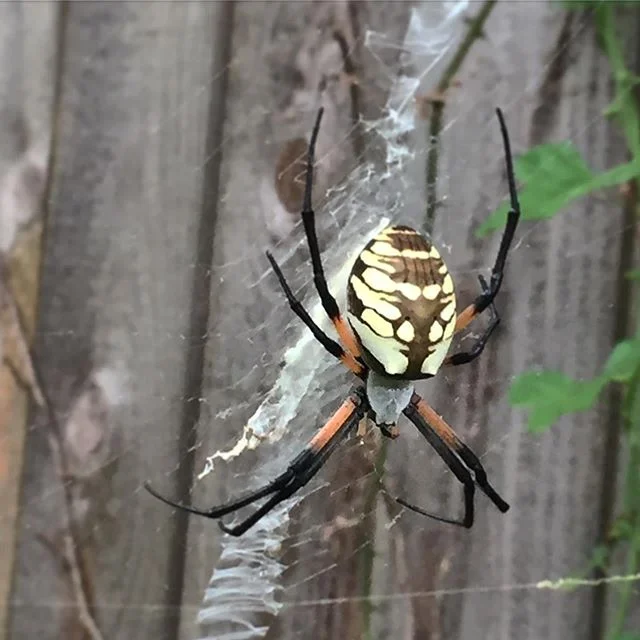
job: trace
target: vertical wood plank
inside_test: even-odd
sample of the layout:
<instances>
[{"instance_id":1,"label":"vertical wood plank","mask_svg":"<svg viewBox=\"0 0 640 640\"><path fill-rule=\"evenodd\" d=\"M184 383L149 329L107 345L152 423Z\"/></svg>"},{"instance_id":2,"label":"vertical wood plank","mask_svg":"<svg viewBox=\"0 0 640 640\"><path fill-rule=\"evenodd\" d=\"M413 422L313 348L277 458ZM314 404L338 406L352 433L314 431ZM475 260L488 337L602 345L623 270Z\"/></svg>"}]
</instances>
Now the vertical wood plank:
<instances>
[{"instance_id":1,"label":"vertical wood plank","mask_svg":"<svg viewBox=\"0 0 640 640\"><path fill-rule=\"evenodd\" d=\"M211 36L221 5L201 2L133 3L69 3L64 33L60 113L49 211L36 351L47 388L62 426L63 440L71 473L73 508L86 595L104 638L174 637L178 622L183 548L181 519L168 519L141 487L161 462L170 467L180 464L181 423L186 410L190 351L201 343L190 335L194 291L208 266L198 264L198 253L209 107L215 84L210 68L217 45ZM29 436L22 502L23 512L11 626L13 637L83 637L60 543L59 512L65 507L46 441L47 422L39 415Z\"/></svg>"},{"instance_id":2,"label":"vertical wood plank","mask_svg":"<svg viewBox=\"0 0 640 640\"><path fill-rule=\"evenodd\" d=\"M0 425L0 562L0 637L5 637L16 542L19 496L27 423L27 395L16 378L15 372L20 370L19 355L22 337L26 342L31 339L34 326L38 291L37 276L39 271L42 227L39 217L42 194L46 180L56 73L57 27L58 8L52 3L25 3L0 4L0 271ZM22 336L16 311L21 318L28 335Z\"/></svg>"},{"instance_id":3,"label":"vertical wood plank","mask_svg":"<svg viewBox=\"0 0 640 640\"><path fill-rule=\"evenodd\" d=\"M601 539L608 542L619 517L628 512L624 496L628 465L632 464L629 446L633 436L625 432L622 414L622 388L611 390L613 407L609 419L610 428L604 435L604 441L609 450L605 470L605 480L609 486L600 497L601 512L605 515L601 524ZM604 585L599 588L596 601L599 606L592 617L594 627L603 628L611 635L615 635L617 626L622 623L622 629L632 634L640 629L640 587L637 582ZM637 76L640 71L640 49L635 45L640 28L640 15L630 7L619 9L616 14L616 33L623 43L627 68ZM625 279L618 282L618 323L615 330L620 340L633 335L638 324L637 309L637 282ZM623 223L628 231L621 243L622 254L620 272L625 273L637 268L638 254L637 247L636 212L637 200L627 196L623 205L625 217ZM633 570L629 562L633 540L614 546L608 570L609 575L626 576ZM618 608L626 596L627 589L631 590L623 621L622 610ZM614 420L619 421L620 429L612 429ZM640 96L636 93L636 104L640 106ZM631 531L631 537L637 536L638 531Z\"/></svg>"},{"instance_id":4,"label":"vertical wood plank","mask_svg":"<svg viewBox=\"0 0 640 640\"><path fill-rule=\"evenodd\" d=\"M602 491L602 427L606 408L563 420L554 431L539 440L523 433L523 415L508 408L506 394L511 376L533 365L562 368L568 375L595 375L611 347L614 318L610 311L618 265L619 215L606 215L599 200L592 200L550 223L521 227L500 304L505 328L482 360L465 370L448 373L428 387L431 401L481 454L493 480L515 507L504 517L479 497L477 525L472 532L455 531L405 513L392 528L378 564L394 566L389 583L378 582L391 602L378 608L391 619L403 622L410 637L584 637L589 622L581 613L593 603L593 590L562 594L521 589L519 585L566 576L585 567L597 539L597 510L591 497ZM487 28L489 38L477 45L448 101L447 118L457 124L444 133L440 191L448 197L439 214L435 234L458 278L462 298L475 296L477 270L492 265L497 239L476 241L472 231L505 194L503 154L493 111L499 103L507 113L516 153L542 141L570 138L583 150L594 169L610 166L621 158L621 148L600 113L610 98L607 67L586 24L545 3L499 6ZM353 595L357 594L351 544L337 535L337 557L326 556L316 565L302 554L288 556L293 601L345 597L345 602L288 610L275 622L274 637L304 637L309 628L331 636L361 637L363 629ZM279 344L267 334L238 323L238 316L229 314L230 327L216 325L227 346L209 343L215 358L210 386L223 392L210 397L212 436L203 431L202 456L229 442L229 424L216 409L241 405L232 422L239 427L252 408L241 403L258 388L268 389L273 379L263 367ZM257 215L244 233L227 230L215 265L227 275L215 298L223 312L243 301L247 320L260 323L260 310L270 309L268 325L287 326L273 305L255 239ZM459 507L459 488L409 427L391 449L387 473L392 486L406 495L427 493L435 509L449 512ZM340 490L346 478L364 478L366 464L351 448L328 464L324 474L333 478L332 492L318 492L298 509L307 527L312 518L330 528L335 512L356 514L363 504ZM265 92L264 73L242 65L241 47L235 50L230 99ZM208 557L215 555L215 529L193 519L192 523L193 577ZM198 504L213 504L230 493L222 485L235 486L222 467L196 490ZM234 28L253 49L262 50L260 24L272 25L276 18L240 15ZM235 211L249 212L259 196L247 193L245 181L241 193L230 187L226 204ZM250 184L258 184L261 175L252 162L228 157L230 181L251 172ZM228 122L231 140L259 126L246 112L233 114ZM459 593L437 600L427 595L404 601L395 595L408 592L427 593L450 588ZM227 343L235 335L251 336L249 347ZM377 513L382 522L392 517L381 496ZM248 153L235 144L238 157L259 155L251 140ZM245 464L262 469L266 463L259 453ZM384 534L366 529L364 535L377 542ZM247 385L241 392L233 388L233 376ZM608 341L588 342L592 335L609 336ZM256 352L265 354L253 369ZM377 624L390 630L381 614ZM324 571L335 561L338 571ZM364 489L351 481L355 494ZM317 581L304 581L318 571ZM207 580L205 565L199 580Z\"/></svg>"},{"instance_id":5,"label":"vertical wood plank","mask_svg":"<svg viewBox=\"0 0 640 640\"><path fill-rule=\"evenodd\" d=\"M435 533L441 556L437 589L461 590L440 600L440 624L416 630L416 637L499 638L588 637L595 590L588 588L569 592L547 591L521 586L575 575L588 567L599 531L597 496L603 491L604 435L608 428L606 400L593 411L562 418L548 434L535 436L525 433L525 413L508 406L508 388L513 375L534 368L554 369L579 378L597 376L613 345L616 291L622 230L621 210L613 193L579 202L551 221L520 225L498 305L503 321L500 331L485 354L472 365L453 371L431 385L429 396L435 406L481 456L493 482L513 507L504 517L482 495L478 499L477 523L471 532L441 529ZM493 109L499 105L504 109L516 154L542 142L571 139L594 170L604 170L624 160L623 146L602 114L611 98L610 72L588 20L547 3L498 4L487 26L487 38L478 43L460 78L460 89L452 93L446 112L448 127L442 138L444 153L438 189L448 197L437 216L436 228L441 244L450 247L449 266L457 277L462 300L475 296L477 271L487 272L493 262L500 234L482 241L473 237L474 228L507 193L502 146ZM453 480L436 469L426 474L417 439L411 438L405 487L444 485L440 508L450 512L460 508L460 492ZM410 558L416 561L438 527L407 516L401 520ZM411 581L411 591L425 591L424 571L417 570ZM413 609L418 613L431 597L415 598Z\"/></svg>"},{"instance_id":6,"label":"vertical wood plank","mask_svg":"<svg viewBox=\"0 0 640 640\"><path fill-rule=\"evenodd\" d=\"M273 199L275 170L289 141L301 140L303 149L319 104L324 104L326 110L319 141L318 158L322 158L314 197L325 246L330 243L332 220L322 209L326 182L337 183L354 164L368 161L377 149L375 137L360 156L351 125L353 98L340 45L334 32L341 31L356 61L360 116L378 117L394 75L382 77L382 71L395 70L399 53L397 47L382 48L382 60L363 47L366 34L374 31L401 42L412 6L408 3L385 7L377 3L347 4L323 3L304 5L253 2L240 4L235 8L228 99L224 133L223 184L215 239L212 284L212 322L209 334L206 391L198 436L194 474L203 469L205 457L237 439L243 426L277 375L279 354L301 327L291 314L276 283L271 278L263 251L269 247L294 253L284 266L294 287L309 285L310 273L299 222L300 192L289 221ZM332 552L348 559L339 568L297 591L301 598L319 593L338 580L337 596L358 593L357 566L360 559L358 550L372 525L364 519L359 527L336 527L330 552L319 557L317 565L309 564L297 549L285 554L287 564L299 567L288 575L291 582L302 580L332 561ZM200 603L216 562L219 534L214 522L190 518L182 638L195 637L197 625L185 615ZM213 474L195 484L193 503L206 506L243 490L242 475L251 468L275 474L281 469L272 462L268 444L254 455L250 452L227 469L220 463ZM349 508L339 500L326 503L326 494L305 501L295 519L329 528L346 513L360 514L368 497L366 479L348 496ZM323 475L339 487L372 468L372 451L365 447L337 456L342 464L329 464ZM326 637L359 637L362 627L360 606L350 606L352 616L340 611L313 626L325 628ZM292 433L278 464L285 465L334 406L321 399L313 424L303 424L304 434ZM293 629L309 628L310 620L328 612L309 609L277 620L271 632L288 638ZM336 397L349 379L341 373L327 397ZM218 633L205 625L201 633L216 637Z\"/></svg>"}]
</instances>

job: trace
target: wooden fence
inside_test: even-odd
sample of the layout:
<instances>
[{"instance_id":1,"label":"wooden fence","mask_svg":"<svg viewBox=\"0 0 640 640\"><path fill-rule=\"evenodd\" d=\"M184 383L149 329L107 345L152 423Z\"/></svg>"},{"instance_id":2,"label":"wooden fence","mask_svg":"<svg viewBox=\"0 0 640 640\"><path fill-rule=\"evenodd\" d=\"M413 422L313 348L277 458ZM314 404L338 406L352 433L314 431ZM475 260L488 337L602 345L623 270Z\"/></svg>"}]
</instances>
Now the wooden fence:
<instances>
[{"instance_id":1,"label":"wooden fence","mask_svg":"<svg viewBox=\"0 0 640 640\"><path fill-rule=\"evenodd\" d=\"M343 177L384 147L376 133L353 123L380 117L395 75L403 69L402 43L416 3L402 2L175 2L17 2L0 4L0 227L2 258L2 369L0 377L0 627L8 638L200 638L195 618L220 551L221 533L212 521L176 514L141 490L147 480L173 496L184 496L195 482L193 502L213 505L243 486L224 466L197 483L207 455L237 440L245 420L272 383L295 324L263 258L264 247L292 254L286 268L308 285L307 265L296 220L300 186L284 170L300 155L318 105L328 108L320 144L334 158L319 176L318 217L324 230L332 220L322 209L323 186L358 186ZM464 531L394 511L372 478L380 446L372 433L365 446L349 445L321 473L318 490L295 510L291 541L305 522L321 526L316 547L288 545L279 550L289 568L283 578L285 607L271 624L269 638L494 638L527 640L597 638L606 608L605 587L558 591L538 589L535 583L574 575L586 569L614 508L618 422L615 399L605 397L594 411L564 418L544 437L527 434L524 414L508 406L507 393L512 375L534 367L554 368L582 378L598 373L626 321L621 282L631 242L615 192L584 200L550 222L520 225L499 304L504 326L480 360L428 385L431 402L476 450L513 509L504 516L481 498L475 528ZM440 155L436 231L464 302L474 294L476 273L492 263L498 238L478 240L472 232L506 194L503 157L494 108L504 107L516 155L541 142L571 139L596 170L624 161L624 145L602 113L613 95L609 67L598 46L588 14L567 13L555 3L539 2L469 3L467 18L486 8L488 19L447 93ZM406 427L400 439L388 445L384 486L448 513L460 508L460 487L435 461L426 444ZM423 117L413 141L417 159L399 170L414 174L415 221L423 216L426 134L434 83L452 58L448 54L428 74L415 112ZM43 385L60 426L32 399L39 394L24 348L31 338ZM332 408L320 405L305 433L287 433L293 454ZM622 25L634 56L640 18L635 12ZM246 472L270 459L269 451L244 456L236 467Z\"/></svg>"}]
</instances>

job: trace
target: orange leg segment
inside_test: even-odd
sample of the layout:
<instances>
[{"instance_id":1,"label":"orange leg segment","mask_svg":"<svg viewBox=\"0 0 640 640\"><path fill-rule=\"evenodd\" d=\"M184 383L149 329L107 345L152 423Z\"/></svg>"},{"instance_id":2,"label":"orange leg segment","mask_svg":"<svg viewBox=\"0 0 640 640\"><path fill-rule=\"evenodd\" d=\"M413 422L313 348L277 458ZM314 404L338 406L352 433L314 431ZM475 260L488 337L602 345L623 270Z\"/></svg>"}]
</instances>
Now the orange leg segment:
<instances>
[{"instance_id":1,"label":"orange leg segment","mask_svg":"<svg viewBox=\"0 0 640 640\"><path fill-rule=\"evenodd\" d=\"M315 435L310 441L308 445L309 449L316 453L323 449L349 419L353 414L357 407L352 399L348 398L338 409L325 424Z\"/></svg>"},{"instance_id":2,"label":"orange leg segment","mask_svg":"<svg viewBox=\"0 0 640 640\"><path fill-rule=\"evenodd\" d=\"M415 393L412 398L411 403L430 428L434 431L450 450L452 450L475 475L475 481L479 487L496 506L503 513L509 510L509 504L505 502L490 484L485 471L480 461L467 445L463 443L454 431L444 420L426 401Z\"/></svg>"},{"instance_id":3,"label":"orange leg segment","mask_svg":"<svg viewBox=\"0 0 640 640\"><path fill-rule=\"evenodd\" d=\"M420 398L416 395L419 399L414 403L419 412L427 422L438 434L443 441L452 449L457 452L464 446L454 431L444 420L424 399Z\"/></svg>"},{"instance_id":4,"label":"orange leg segment","mask_svg":"<svg viewBox=\"0 0 640 640\"><path fill-rule=\"evenodd\" d=\"M469 350L452 354L446 357L442 366L455 366L465 364L471 362L481 355L487 342L498 325L500 320L492 300L488 307L490 314L490 320L488 325L480 337L475 340L473 345ZM455 331L456 334L466 328L482 311L482 307L478 307L478 298L476 301L464 309L458 317L456 322ZM483 292L483 296L490 292L484 277L480 274L479 279Z\"/></svg>"},{"instance_id":5,"label":"orange leg segment","mask_svg":"<svg viewBox=\"0 0 640 640\"><path fill-rule=\"evenodd\" d=\"M361 356L361 351L354 335L347 321L340 314L336 317L331 319L334 326L342 343L350 353L357 358Z\"/></svg>"},{"instance_id":6,"label":"orange leg segment","mask_svg":"<svg viewBox=\"0 0 640 640\"><path fill-rule=\"evenodd\" d=\"M476 309L475 304L471 304L464 309L458 316L456 322L455 329L455 333L458 333L464 329L477 317L478 313Z\"/></svg>"}]
</instances>

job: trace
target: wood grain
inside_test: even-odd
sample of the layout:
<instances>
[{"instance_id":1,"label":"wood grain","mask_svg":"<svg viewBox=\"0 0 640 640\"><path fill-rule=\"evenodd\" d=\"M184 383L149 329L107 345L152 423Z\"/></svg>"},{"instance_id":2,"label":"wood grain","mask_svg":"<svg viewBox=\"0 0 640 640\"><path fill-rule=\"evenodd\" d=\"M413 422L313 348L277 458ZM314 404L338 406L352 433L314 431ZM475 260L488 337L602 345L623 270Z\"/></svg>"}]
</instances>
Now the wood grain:
<instances>
[{"instance_id":1,"label":"wood grain","mask_svg":"<svg viewBox=\"0 0 640 640\"><path fill-rule=\"evenodd\" d=\"M604 401L596 410L563 418L543 437L526 434L524 412L510 408L507 397L511 376L533 368L555 369L582 379L598 374L614 341L616 287L622 230L621 208L612 194L579 202L549 222L525 223L519 228L498 307L504 322L491 347L478 362L453 372L430 387L429 397L461 435L480 454L493 482L513 507L504 517L487 500L479 499L478 522L472 532L440 531L443 570L437 588L472 589L441 599L440 637L546 638L589 637L594 589L569 592L540 591L520 586L576 574L586 569L598 539L598 497L608 479L603 476L608 409ZM596 171L611 167L624 159L624 153L602 113L612 97L608 65L600 52L588 18L575 14L569 17L551 4L499 4L489 22L486 39L477 44L446 109L447 122L456 122L442 137L444 156L439 187L449 197L437 216L436 235L451 247L449 266L468 300L474 295L476 271L492 265L498 241L497 234L487 241L474 238L473 229L507 193L499 129L493 111L498 104L504 109L516 154L543 142L571 139ZM401 519L411 557L426 545L432 525ZM406 470L407 486L443 482L438 473L423 474L424 459L411 455ZM446 490L442 505L449 510L459 508L458 489ZM423 590L419 572L412 580L411 589ZM417 611L424 600L415 599L412 606Z\"/></svg>"},{"instance_id":2,"label":"wood grain","mask_svg":"<svg viewBox=\"0 0 640 640\"><path fill-rule=\"evenodd\" d=\"M601 531L601 503L608 485L605 444L613 400L605 397L596 410L564 418L544 437L527 434L524 413L508 405L509 380L521 371L545 367L584 379L598 373L614 342L624 218L615 191L585 199L550 221L520 225L498 303L503 325L478 362L446 373L418 389L482 458L492 483L513 506L504 516L480 495L474 529L460 531L400 510L395 495L451 516L461 508L461 488L414 428L402 421L399 440L382 444L377 431L345 444L313 481L310 494L294 508L283 546L267 550L287 568L275 595L284 605L277 618L229 609L224 625L198 625L196 617L222 545L215 522L176 513L141 491L145 479L165 494L206 508L279 473L338 405L352 379L337 367L321 374L304 401L280 443L265 442L200 480L207 456L236 442L247 420L275 383L286 351L301 334L262 252L272 248L294 290L314 301L308 254L295 211L299 177L282 158L301 148L320 105L325 107L313 198L329 273L346 257L335 249L356 228L353 246L366 244L364 216L378 210L371 175L355 210L328 204L334 186L356 192L363 184L349 172L371 161L383 169L384 141L357 121L379 117L395 78L411 66L400 48L415 3L343 2L140 3L0 4L0 63L0 179L24 159L26 150L53 142L35 352L61 425L86 595L104 638L191 638L237 630L234 614L270 628L268 638L556 639L589 638L593 608L604 608L594 588L563 592L534 589L537 581L572 576L586 568ZM624 145L601 113L612 97L609 68L598 47L588 15L564 13L555 3L502 3L496 7L446 99L434 237L455 279L460 305L477 295L477 272L488 273L499 241L498 235L479 240L473 230L508 193L495 106L505 111L515 155L541 142L571 139L595 171L609 168L624 159ZM18 536L8 635L13 638L87 638L77 614L61 542L62 490L51 461L45 416L26 417L26 399L1 379L0 439L1 507L0 630L4 619L14 537ZM419 225L424 217L426 122L404 140L417 150L388 188L403 189L395 221ZM27 246L27 286L11 280L26 319L34 318L40 227L33 223L16 246ZM432 90L453 49L422 79L421 94ZM14 525L25 434L20 523ZM638 29L637 18L623 24L632 44ZM53 122L50 113L55 82L61 98Z\"/></svg>"},{"instance_id":3,"label":"wood grain","mask_svg":"<svg viewBox=\"0 0 640 640\"><path fill-rule=\"evenodd\" d=\"M38 278L41 255L42 224L39 219L43 191L46 180L54 92L56 50L58 46L55 5L35 5L31 3L8 3L0 5L0 253L1 282L0 287L0 433L0 580L0 638L6 637L11 581L14 564L24 446L27 430L28 397L16 378L15 371L20 371L19 354L21 340L30 341L34 330L38 292ZM16 310L24 327L17 324ZM28 335L21 335L23 327Z\"/></svg>"},{"instance_id":4,"label":"wood grain","mask_svg":"<svg viewBox=\"0 0 640 640\"><path fill-rule=\"evenodd\" d=\"M374 4L358 4L356 24L344 5L332 3L299 6L255 2L236 6L224 136L221 196L214 248L214 270L212 280L212 317L207 348L206 402L199 429L195 473L202 469L205 456L233 441L278 371L278 359L285 344L282 331L273 331L273 327L286 327L286 336L300 332L275 282L268 274L264 250L270 247L278 228L269 217L279 213L269 193L277 191L272 172L281 149L299 137L307 138L318 106L323 103L326 111L318 146L318 158L325 158L316 180L315 202L320 206L327 182L335 183L356 163L355 142L350 134L352 94L344 70L343 53L333 32L338 28L348 42L368 29L388 32L400 39L407 23L410 4L380 12ZM191 608L199 603L216 562L217 528L211 522L192 519L190 524L184 604ZM257 468L262 475L279 471L269 460L271 454L268 447L233 463L230 477L223 464L196 486L194 501L205 506L241 490L244 471ZM296 289L310 280L299 225L290 237L285 237L274 247L280 254L295 253L283 266ZM367 491L353 491L346 504L320 506L316 499L303 508L304 520L311 511L315 525L332 529L335 516L363 510ZM359 527L337 528L330 548L351 557L350 568L359 560L355 550L367 536L371 521L363 521ZM333 477L338 487L371 466L370 451L362 447L339 466L331 465L324 477ZM361 103L371 117L381 109L379 79L373 82L374 71L358 59ZM349 607L355 613L322 625L328 637L356 637L363 625L357 607ZM329 554L318 557L315 565L300 561L298 551L287 553L287 562L300 567L289 575L292 583L333 562ZM325 401L312 424L301 425L306 431L285 444L281 464L301 446L332 408ZM279 620L272 633L286 637L293 628L300 628L314 611L306 610L304 619L289 617ZM335 579L336 571L318 584L313 584L299 591L302 599ZM342 582L335 593L347 596L358 590L356 578ZM193 637L195 631L185 618L181 637ZM379 68L391 62L370 57L365 63ZM204 626L203 631L214 637L222 630ZM319 226L324 229L331 223L319 213ZM363 54L361 34L353 55ZM387 53L397 60L397 49ZM318 90L325 85L324 97Z\"/></svg>"},{"instance_id":5,"label":"wood grain","mask_svg":"<svg viewBox=\"0 0 640 640\"><path fill-rule=\"evenodd\" d=\"M187 370L191 342L190 329L194 284L202 276L197 258L203 189L207 116L212 88L211 63L215 46L211 36L219 6L211 3L69 3L65 15L59 126L55 149L36 351L47 388L59 416L73 473L74 506L86 589L96 620L105 638L173 637L179 612L173 605L181 583L180 519L169 518L140 487L163 461L165 469L178 464ZM60 491L50 460L42 417L38 416L29 434L16 579L13 594L12 637L85 637L75 614L59 538Z\"/></svg>"}]
</instances>

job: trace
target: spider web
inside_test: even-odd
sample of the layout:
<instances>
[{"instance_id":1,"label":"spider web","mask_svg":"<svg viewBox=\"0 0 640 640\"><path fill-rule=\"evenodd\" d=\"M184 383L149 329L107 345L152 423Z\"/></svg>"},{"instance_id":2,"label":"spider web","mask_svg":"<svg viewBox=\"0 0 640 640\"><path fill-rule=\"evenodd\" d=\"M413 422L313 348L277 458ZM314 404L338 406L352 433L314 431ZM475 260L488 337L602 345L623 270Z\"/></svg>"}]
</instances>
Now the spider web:
<instances>
[{"instance_id":1,"label":"spider web","mask_svg":"<svg viewBox=\"0 0 640 640\"><path fill-rule=\"evenodd\" d=\"M364 121L367 129L375 132L384 142L385 156L382 163L360 163L349 175L343 186L331 192L323 207L339 230L323 256L331 289L344 310L347 275L363 240L395 220L409 220L420 225L415 213L421 210L410 198L398 198L398 194L411 192L411 178L406 171L416 157L412 147L416 125L415 104L418 92L431 90L439 73L449 61L452 49L458 43L468 2L462 1L448 4L424 3L413 11L402 43L389 42L384 34L370 31L365 34L365 46L379 59L385 58L385 50L401 48L404 71L394 77L381 119ZM268 514L240 538L224 537L219 564L213 572L198 619L207 638L246 639L265 636L270 626L255 624L262 614L276 615L282 606L282 576L287 567L278 554L288 538L290 510L323 483L317 479ZM348 388L335 362L305 329L284 354L282 366L274 383L247 422L239 439L229 448L216 451L207 457L200 479L214 471L219 460L227 462L265 442L273 444L299 429L299 424L315 414L313 406L333 406ZM236 485L250 490L266 483L281 471L295 452L290 445L283 445L253 472L249 481L245 474ZM332 331L316 296L311 295L307 304L315 321L328 333ZM299 536L297 546L303 547L320 541L321 529L312 527L305 535ZM234 621L230 628L229 611L243 612ZM342 383L338 386L330 382L337 376ZM350 446L346 446L340 455L348 455ZM324 162L319 149L319 165ZM310 419L315 429L318 420Z\"/></svg>"},{"instance_id":2,"label":"spider web","mask_svg":"<svg viewBox=\"0 0 640 640\"><path fill-rule=\"evenodd\" d=\"M208 358L211 394L201 399L203 410L197 433L214 432L225 423L237 425L237 436L222 444L198 443L195 504L202 506L222 500L205 499L196 492L219 474L225 477L225 498L260 486L280 473L343 399L353 381L310 335L288 309L263 257L267 234L256 232L252 243L221 250L213 271L222 283L239 277L253 301L219 311L214 331L225 340L224 353L212 350ZM336 140L321 137L318 147L319 179L334 185L321 202L315 201L323 259L331 288L344 310L344 284L354 256L371 234L391 221L420 225L424 213L425 125L416 116L416 97L432 92L465 31L468 14L476 12L472 3L462 1L446 3L421 2L413 9L405 33L391 39L387 32L370 30L361 35L368 53L379 61L377 83L389 95L381 117L363 117L374 160L361 158L336 182L332 165L344 165ZM271 512L241 538L223 537L221 553L211 567L212 575L197 614L202 638L237 640L264 637L283 608L340 605L344 601L321 592L316 599L299 600L295 588L334 568L337 562L328 549L332 529L354 525L348 521L323 520L322 514L301 529L292 518L292 509L317 496L328 502L341 500L346 485L331 486L323 470L303 490ZM519 593L558 586L543 579L562 577L587 562L554 558L555 562L541 569L540 580L525 574L516 582L506 578L490 587L479 573L449 588L417 591L409 586L401 591L364 594L361 599L372 604L415 598L458 596L464 593L502 592L517 600ZM273 197L273 210L264 212L266 228L276 239L274 252L295 292L303 292L305 305L317 322L332 334L313 290L305 243L299 227L292 229ZM473 180L473 154L449 163L450 173L438 176L441 212L447 215L445 225L437 224L434 239L445 257L452 255L470 234L468 215L448 216L447 203L459 180ZM492 421L505 424L477 449L485 461L517 448L522 437L522 423L509 424L506 408L491 414ZM93 375L112 407L131 400L118 365ZM329 89L300 93L298 111L313 114L321 103L326 109L323 131L329 130L338 108ZM488 119L494 104L487 104L483 128L458 134L462 122L450 119L442 135L443 148L457 135L480 139L493 136L499 144L497 123ZM415 455L437 471L414 482L441 496L440 478L449 485L452 481L423 443ZM339 468L363 447L381 448L375 433L348 441L333 455L330 467ZM467 271L453 271L457 281L473 280L479 269L486 273L495 256L495 241L484 240L483 261ZM520 228L509 260L529 260L529 240L538 225ZM518 100L542 80L538 73L514 91L511 103L501 105L509 121L517 115ZM224 139L224 150L230 149L241 126L258 138L263 126L253 111ZM440 384L454 391L452 403L474 393L472 381L451 385L447 374ZM484 363L481 370L504 397L510 379L497 376ZM392 537L402 515L384 521L375 538ZM378 512L388 492L383 486L378 492L383 496L355 519L361 521ZM293 545L308 565L291 567L283 552ZM584 260L593 241L587 237L581 249L565 256L568 261ZM490 200L477 205L488 213L507 193L493 190ZM354 480L359 484L374 477L374 463ZM557 367L577 376L582 371L578 362ZM551 455L550 445L534 439L528 445ZM513 468L498 486L510 486L517 481ZM572 131L575 142L588 135L590 122L585 129ZM263 200L268 201L273 190L267 183L260 186ZM527 362L513 362L513 372L525 370ZM385 630L382 613L372 626ZM296 582L287 581L287 571L296 570ZM154 485L162 470L154 469L150 479ZM308 135L310 120L306 119L300 135ZM453 513L460 505L451 501L446 510ZM506 528L515 526L505 519L498 522ZM517 574L499 566L504 576ZM372 537L361 546L378 544ZM377 583L385 581L381 567ZM211 522L192 527L211 528ZM496 166L504 162L498 151ZM252 327L238 334L236 327ZM472 104L462 120L475 108ZM553 362L562 362L562 353Z\"/></svg>"},{"instance_id":3,"label":"spider web","mask_svg":"<svg viewBox=\"0 0 640 640\"><path fill-rule=\"evenodd\" d=\"M330 287L344 310L345 281L354 257L366 238L391 221L420 225L423 216L425 155L415 150L429 147L417 131L416 97L431 94L464 33L469 2L439 4L423 2L414 9L403 39L391 42L385 34L369 31L364 36L365 45L373 56L382 60L391 48L400 51L399 68L389 68L380 76L390 78L387 103L380 119L365 119L367 130L382 140L383 161L364 162L363 157L336 189L330 190L321 207L316 206ZM340 484L329 489L322 472L292 498L280 505L240 538L225 537L198 615L203 638L248 639L269 634L271 616L277 616L282 608L342 604L343 599L319 598L305 603L297 598L295 589L339 567L326 542L334 530L358 524L385 509L383 497L355 517L316 521L292 528L291 511L311 495L323 494L323 501L340 501L348 487ZM265 322L269 326L285 326L292 331L281 360L267 356L260 365L278 368L276 378L268 384L237 440L206 455L198 479L202 480L252 449L268 449L246 471L231 471L229 497L262 485L282 472L311 435L334 410L349 388L350 380L295 318L282 320L277 312ZM299 251L306 252L304 238L298 235L298 242L275 248L286 275L293 273L294 290L310 291L304 303L318 324L332 333L310 283L310 268L303 257L303 276L299 278ZM510 423L505 410L491 417L505 425L500 436L493 435L482 451L484 460L518 445L523 425ZM436 229L435 242L447 254L453 251L452 239L464 237L469 219L449 219L448 224ZM384 530L362 544L354 554L369 546L375 554L379 540L393 535L400 517L386 513L379 526ZM445 195L455 190L455 180L473 173L473 167L463 159L455 162L455 172L440 177L439 184ZM358 448L367 445L355 437L334 453L334 469L347 464ZM504 582L493 590L511 593L516 600L521 590L553 588L553 584L541 580L514 585ZM480 594L491 587L462 587L414 593L415 597L464 593L467 588ZM387 637L395 631L381 611L371 624L379 637ZM512 252L522 254L527 245L527 233L521 227ZM408 594L380 593L367 597L370 603L390 601ZM484 263L477 268L488 270L496 251L485 241ZM357 477L357 490L363 490L374 473L375 461L370 471ZM320 170L333 150L330 144L318 150ZM445 146L456 124L453 120L441 134ZM297 553L294 567L287 560L285 550L293 546ZM509 381L484 371L505 390ZM568 567L560 558L547 575L557 577L557 567ZM507 193L498 193L494 201L485 203L489 212ZM457 279L473 279L475 272L456 271ZM502 481L508 485L517 481L513 468ZM384 569L378 566L378 587L384 587ZM424 462L438 470L443 467L430 456ZM497 124L491 121L486 126L498 140ZM266 287L265 278L259 276L254 285ZM525 362L513 363L516 371L525 369ZM458 387L458 393L473 393L472 388ZM448 206L446 195L439 202L440 208ZM503 164L502 153L496 156L496 164ZM286 578L292 568L297 580ZM537 76L528 84L531 88L540 80ZM379 493L389 496L383 484ZM479 576L473 584L484 584ZM272 344L275 353L282 347ZM576 138L586 133L578 130Z\"/></svg>"}]
</instances>

